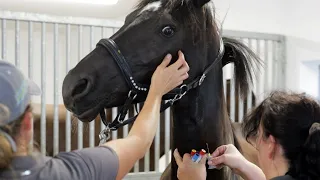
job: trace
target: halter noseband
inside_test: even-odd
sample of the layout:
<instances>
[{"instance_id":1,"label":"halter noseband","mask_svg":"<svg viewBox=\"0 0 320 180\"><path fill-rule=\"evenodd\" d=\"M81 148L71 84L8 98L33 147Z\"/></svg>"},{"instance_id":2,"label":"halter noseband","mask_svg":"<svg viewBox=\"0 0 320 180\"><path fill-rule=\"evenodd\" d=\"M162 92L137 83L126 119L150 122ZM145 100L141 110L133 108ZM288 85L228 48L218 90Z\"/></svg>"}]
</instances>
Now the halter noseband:
<instances>
[{"instance_id":1,"label":"halter noseband","mask_svg":"<svg viewBox=\"0 0 320 180\"><path fill-rule=\"evenodd\" d=\"M101 46L107 49L109 53L110 53L117 64L123 75L130 89L127 99L125 103L120 110L120 111L112 123L107 122L105 113L104 109L101 110L100 115L102 121L106 127L105 129L101 131L99 136L100 140L100 144L106 142L110 137L110 132L116 130L120 127L124 126L135 121L137 115L126 120L124 120L130 106L137 96L138 94L142 94L146 95L149 89L149 85L144 85L140 84L136 81L135 81L131 70L125 58L122 54L116 43L111 39L102 39L98 42L97 46ZM190 90L196 88L202 84L207 75L213 68L222 58L224 54L224 45L222 40L220 37L220 47L218 56L215 59L209 66L207 66L201 76L199 76L188 84L184 84L181 86L172 90L164 96L174 95L174 97L170 99L166 103L161 105L160 113L173 105L175 101L179 100Z\"/></svg>"}]
</instances>

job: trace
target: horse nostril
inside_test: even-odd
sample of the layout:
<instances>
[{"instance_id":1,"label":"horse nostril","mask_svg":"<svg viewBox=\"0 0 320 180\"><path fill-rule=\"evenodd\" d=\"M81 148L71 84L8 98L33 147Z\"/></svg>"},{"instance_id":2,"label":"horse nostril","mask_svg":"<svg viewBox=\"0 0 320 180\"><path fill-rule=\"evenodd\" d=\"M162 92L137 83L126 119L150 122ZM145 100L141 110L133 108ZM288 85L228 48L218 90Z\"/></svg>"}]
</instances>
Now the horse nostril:
<instances>
[{"instance_id":1,"label":"horse nostril","mask_svg":"<svg viewBox=\"0 0 320 180\"><path fill-rule=\"evenodd\" d=\"M88 80L86 79L81 79L74 88L74 90L73 90L71 95L72 95L73 98L80 98L84 96L89 92L90 84Z\"/></svg>"}]
</instances>

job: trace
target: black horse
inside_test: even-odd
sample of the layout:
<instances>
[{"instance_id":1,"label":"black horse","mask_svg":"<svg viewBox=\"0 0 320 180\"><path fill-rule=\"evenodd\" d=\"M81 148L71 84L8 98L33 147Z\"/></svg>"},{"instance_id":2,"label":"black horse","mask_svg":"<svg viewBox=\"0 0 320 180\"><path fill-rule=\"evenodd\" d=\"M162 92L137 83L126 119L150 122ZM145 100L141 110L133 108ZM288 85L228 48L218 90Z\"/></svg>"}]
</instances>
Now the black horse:
<instances>
[{"instance_id":1,"label":"black horse","mask_svg":"<svg viewBox=\"0 0 320 180\"><path fill-rule=\"evenodd\" d=\"M240 89L242 96L246 95L251 82L254 64L260 62L257 56L245 45L233 39L221 37L214 16L214 10L207 0L141 0L136 9L127 16L124 25L109 39L103 39L98 43L96 48L80 61L67 75L63 83L63 97L66 108L72 112L82 121L91 121L100 113L103 120L104 114L102 109L123 106L125 111L127 104L137 103L145 100L147 88L144 84L150 84L152 74L167 53L172 53L177 60L177 51L182 49L190 67L189 78L182 87L177 88L163 98L170 101L164 107L173 106L173 149L178 148L181 155L188 153L193 149L207 149L206 143L211 151L215 150L219 145L232 143L237 144L227 112L223 90L222 67L229 63L235 64L236 89ZM229 169L225 168L221 170L208 170L208 179L229 179L233 176ZM171 164L171 173L169 178L176 179L177 165L173 158ZM120 127L122 120L113 122L113 127Z\"/></svg>"}]
</instances>

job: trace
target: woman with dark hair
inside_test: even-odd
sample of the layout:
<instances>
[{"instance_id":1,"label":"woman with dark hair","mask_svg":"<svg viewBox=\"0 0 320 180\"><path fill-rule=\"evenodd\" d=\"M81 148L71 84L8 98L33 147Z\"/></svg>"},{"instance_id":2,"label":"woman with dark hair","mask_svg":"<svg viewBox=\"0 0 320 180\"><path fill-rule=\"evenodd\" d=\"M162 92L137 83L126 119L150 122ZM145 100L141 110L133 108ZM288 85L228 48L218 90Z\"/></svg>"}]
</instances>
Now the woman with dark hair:
<instances>
[{"instance_id":1,"label":"woman with dark hair","mask_svg":"<svg viewBox=\"0 0 320 180\"><path fill-rule=\"evenodd\" d=\"M127 137L120 139L109 141L97 147L89 148L68 152L60 152L53 158L45 156L39 153L29 154L28 147L32 137L33 127L32 110L30 106L30 99L31 95L38 95L41 93L39 88L36 84L24 77L20 70L14 66L4 61L0 61L0 179L23 179L38 180L43 179L50 180L68 179L87 180L92 179L96 180L105 179L123 179L126 175L133 167L136 161L143 157L150 147L158 126L160 117L160 109L162 96L174 88L182 84L184 80L188 78L189 67L182 52L179 52L179 59L170 65L172 55L167 55L163 61L157 68L152 77L151 84L145 103L130 131Z\"/></svg>"},{"instance_id":2,"label":"woman with dark hair","mask_svg":"<svg viewBox=\"0 0 320 180\"><path fill-rule=\"evenodd\" d=\"M233 145L223 145L219 147L212 153L212 157L208 162L209 165L215 165L218 169L223 166L227 166L234 170L234 172L247 179L298 180L320 180L320 106L315 100L303 94L289 93L277 91L274 92L255 108L244 118L243 125L243 132L248 142L254 145L258 152L259 165L264 174L261 173L259 168L246 160ZM190 167L194 166L196 170L204 172L205 163L199 164L185 165L193 162L186 160L182 160L178 153L175 153L175 156L180 162L179 172L181 179L191 179L183 177L192 176L189 174L202 174L193 172ZM200 176L194 179L201 179ZM185 156L188 158L191 156Z\"/></svg>"}]
</instances>

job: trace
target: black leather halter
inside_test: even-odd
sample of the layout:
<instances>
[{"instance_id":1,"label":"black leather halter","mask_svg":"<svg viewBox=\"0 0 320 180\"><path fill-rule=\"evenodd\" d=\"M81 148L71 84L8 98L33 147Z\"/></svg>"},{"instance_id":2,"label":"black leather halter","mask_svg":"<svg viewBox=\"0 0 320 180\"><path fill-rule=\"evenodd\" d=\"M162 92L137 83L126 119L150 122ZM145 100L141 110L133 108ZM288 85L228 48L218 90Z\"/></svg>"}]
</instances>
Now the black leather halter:
<instances>
[{"instance_id":1,"label":"black leather halter","mask_svg":"<svg viewBox=\"0 0 320 180\"><path fill-rule=\"evenodd\" d=\"M123 75L130 89L127 99L125 103L120 110L120 111L112 123L107 122L105 113L104 109L100 111L100 116L102 121L106 127L103 131L101 131L99 136L100 140L100 144L106 142L110 137L110 132L116 130L120 127L124 126L135 121L137 115L126 120L124 120L130 106L137 96L139 94L143 94L145 97L149 89L149 85L142 85L135 81L133 75L129 66L125 58L122 54L116 43L111 39L102 39L98 42L97 46L101 46L107 49L109 53L110 53L117 64ZM173 96L173 98L169 99L166 103L161 105L161 112L162 112L174 104L175 101L179 100L190 90L199 87L203 82L210 70L212 70L215 65L221 60L224 54L224 45L222 40L220 37L220 46L219 53L215 59L210 65L206 67L202 75L198 77L189 83L181 86L172 90L164 96Z\"/></svg>"}]
</instances>

